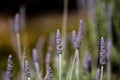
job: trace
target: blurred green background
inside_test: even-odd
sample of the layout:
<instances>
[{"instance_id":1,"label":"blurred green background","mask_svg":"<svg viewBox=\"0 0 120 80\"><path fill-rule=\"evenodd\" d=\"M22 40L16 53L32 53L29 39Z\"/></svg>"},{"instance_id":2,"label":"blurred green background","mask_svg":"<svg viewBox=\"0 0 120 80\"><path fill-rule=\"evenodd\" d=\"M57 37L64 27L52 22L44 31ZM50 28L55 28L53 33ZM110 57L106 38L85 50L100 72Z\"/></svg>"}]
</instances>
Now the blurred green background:
<instances>
[{"instance_id":1,"label":"blurred green background","mask_svg":"<svg viewBox=\"0 0 120 80\"><path fill-rule=\"evenodd\" d=\"M53 34L55 35L57 29L59 28L62 33L63 28L64 30L63 23L63 16L64 4L64 0L1 0L0 3L0 80L2 80L2 79L5 74L7 67L7 58L9 54L12 54L14 59L15 70L14 72L17 76L19 72L19 62L17 56L16 39L14 27L14 16L16 13L20 13L21 17L20 18L20 36L22 52L24 51L24 46L26 50L27 59L32 62L29 64L33 65L32 60L32 49L36 47L38 50L40 58L40 64L43 75L44 77L45 73L45 58L48 51L49 53L49 46L53 45L52 46L52 57L54 57L56 53L55 42L54 40L53 40L53 44L50 40L50 35ZM88 50L93 58L93 62L94 68L97 68L97 62L99 50L99 41L101 36L104 36L106 41L109 37L112 41L112 50L111 48L112 54L111 60L112 70L112 80L120 80L120 59L119 61L120 55L120 0L68 0L68 12L67 16L66 37L67 35L66 42L66 51L64 55L65 55L66 61L69 61L73 55L74 52L73 47L71 43L71 36L72 30L74 30L78 31L79 24L79 20L83 18L84 24L84 36L81 47L80 52L80 58L82 59L84 56L85 51ZM54 59L53 61L52 59L51 64L54 65L53 63ZM54 37L52 39L56 39ZM68 64L70 63L66 63L64 64ZM33 67L32 65L31 68Z\"/></svg>"}]
</instances>

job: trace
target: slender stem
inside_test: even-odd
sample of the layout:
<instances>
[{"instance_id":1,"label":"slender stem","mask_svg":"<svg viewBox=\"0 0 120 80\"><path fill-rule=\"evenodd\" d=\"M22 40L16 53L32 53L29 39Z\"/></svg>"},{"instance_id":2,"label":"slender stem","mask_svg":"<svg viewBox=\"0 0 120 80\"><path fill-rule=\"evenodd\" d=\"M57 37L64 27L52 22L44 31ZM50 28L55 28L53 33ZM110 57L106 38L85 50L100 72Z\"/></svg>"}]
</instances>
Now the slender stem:
<instances>
[{"instance_id":1,"label":"slender stem","mask_svg":"<svg viewBox=\"0 0 120 80\"><path fill-rule=\"evenodd\" d=\"M42 80L42 79L41 75L39 71L40 71L39 64L38 62L35 62L35 66L37 78L37 80Z\"/></svg>"},{"instance_id":2,"label":"slender stem","mask_svg":"<svg viewBox=\"0 0 120 80\"><path fill-rule=\"evenodd\" d=\"M62 76L62 69L61 58L61 54L59 54L59 80L61 80L61 76L62 78L61 74Z\"/></svg>"},{"instance_id":3,"label":"slender stem","mask_svg":"<svg viewBox=\"0 0 120 80\"><path fill-rule=\"evenodd\" d=\"M77 48L75 54L76 52L76 69L75 67L76 71L76 80L80 80L79 77L79 73L80 69L79 71L80 66L80 62L79 59L80 61L79 56L79 52Z\"/></svg>"},{"instance_id":4,"label":"slender stem","mask_svg":"<svg viewBox=\"0 0 120 80\"><path fill-rule=\"evenodd\" d=\"M70 75L70 79L69 80L73 79L72 78L72 75L74 67L76 56L77 56L76 53L75 53L73 61L71 70Z\"/></svg>"},{"instance_id":5,"label":"slender stem","mask_svg":"<svg viewBox=\"0 0 120 80\"><path fill-rule=\"evenodd\" d=\"M21 49L20 36L18 32L16 34L17 43L18 55L19 61L22 68L21 56L22 57L21 53Z\"/></svg>"},{"instance_id":6,"label":"slender stem","mask_svg":"<svg viewBox=\"0 0 120 80\"><path fill-rule=\"evenodd\" d=\"M22 80L26 79L25 78L24 72L24 68L25 56L25 52L24 50L22 57Z\"/></svg>"},{"instance_id":7,"label":"slender stem","mask_svg":"<svg viewBox=\"0 0 120 80\"><path fill-rule=\"evenodd\" d=\"M29 80L31 80L29 76L28 79Z\"/></svg>"},{"instance_id":8,"label":"slender stem","mask_svg":"<svg viewBox=\"0 0 120 80\"><path fill-rule=\"evenodd\" d=\"M103 66L101 66L101 75L100 80L103 80Z\"/></svg>"},{"instance_id":9,"label":"slender stem","mask_svg":"<svg viewBox=\"0 0 120 80\"><path fill-rule=\"evenodd\" d=\"M44 80L46 80L48 76L48 72L44 78Z\"/></svg>"}]
</instances>

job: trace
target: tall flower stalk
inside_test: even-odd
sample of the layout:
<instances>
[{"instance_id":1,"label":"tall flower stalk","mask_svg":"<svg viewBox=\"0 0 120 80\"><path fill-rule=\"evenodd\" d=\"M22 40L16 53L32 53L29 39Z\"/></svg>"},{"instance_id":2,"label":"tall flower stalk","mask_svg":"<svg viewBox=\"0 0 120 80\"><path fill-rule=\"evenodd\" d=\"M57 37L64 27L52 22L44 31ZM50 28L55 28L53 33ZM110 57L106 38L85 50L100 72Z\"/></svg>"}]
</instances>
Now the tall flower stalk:
<instances>
[{"instance_id":1,"label":"tall flower stalk","mask_svg":"<svg viewBox=\"0 0 120 80\"><path fill-rule=\"evenodd\" d=\"M29 64L27 60L26 59L25 66L25 72L27 79L28 80L32 80L30 79L30 75Z\"/></svg>"},{"instance_id":2,"label":"tall flower stalk","mask_svg":"<svg viewBox=\"0 0 120 80\"><path fill-rule=\"evenodd\" d=\"M106 63L106 56L105 52L106 54L105 46L105 42L103 37L102 35L100 42L100 59L99 59L101 67L101 73L100 80L103 80L103 72L104 66Z\"/></svg>"},{"instance_id":3,"label":"tall flower stalk","mask_svg":"<svg viewBox=\"0 0 120 80\"><path fill-rule=\"evenodd\" d=\"M13 80L13 60L12 55L9 55L8 60L7 73L7 80Z\"/></svg>"},{"instance_id":4,"label":"tall flower stalk","mask_svg":"<svg viewBox=\"0 0 120 80\"><path fill-rule=\"evenodd\" d=\"M19 32L20 24L20 17L18 13L15 15L14 26L16 36L17 44L18 56L19 62L21 66L22 69L22 63L21 61L22 57L22 53L21 55L22 51L21 53L21 47L20 36Z\"/></svg>"},{"instance_id":5,"label":"tall flower stalk","mask_svg":"<svg viewBox=\"0 0 120 80\"><path fill-rule=\"evenodd\" d=\"M81 80L79 79L80 75L79 76L80 72L79 74L80 70L80 65L79 52L79 48L80 48L83 36L83 20L80 20L79 26L79 30L77 36L75 31L72 32L72 42L75 49L75 53L74 58L72 65L71 71L70 74L70 80L72 79L72 75L74 67L75 61L76 59L76 66L75 70L76 76L76 80Z\"/></svg>"},{"instance_id":6,"label":"tall flower stalk","mask_svg":"<svg viewBox=\"0 0 120 80\"><path fill-rule=\"evenodd\" d=\"M57 53L59 57L59 80L61 80L62 76L62 63L61 58L62 48L61 37L59 29L57 29L56 36L56 43Z\"/></svg>"},{"instance_id":7,"label":"tall flower stalk","mask_svg":"<svg viewBox=\"0 0 120 80\"><path fill-rule=\"evenodd\" d=\"M36 49L34 47L33 52L33 59L35 67L36 73L36 74L37 79L35 80L42 80L41 73L39 72L40 70L38 60L38 54Z\"/></svg>"}]
</instances>

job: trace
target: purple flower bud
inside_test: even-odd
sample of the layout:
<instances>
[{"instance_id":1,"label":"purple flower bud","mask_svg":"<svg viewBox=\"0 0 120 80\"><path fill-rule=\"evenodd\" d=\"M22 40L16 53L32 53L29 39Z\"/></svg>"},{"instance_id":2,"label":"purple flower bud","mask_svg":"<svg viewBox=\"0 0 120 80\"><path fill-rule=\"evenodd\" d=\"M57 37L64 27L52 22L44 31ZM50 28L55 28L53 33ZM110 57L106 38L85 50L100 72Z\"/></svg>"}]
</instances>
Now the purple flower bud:
<instances>
[{"instance_id":1,"label":"purple flower bud","mask_svg":"<svg viewBox=\"0 0 120 80\"><path fill-rule=\"evenodd\" d=\"M56 36L56 43L57 53L60 54L62 53L62 48L61 37L59 29L57 29Z\"/></svg>"},{"instance_id":2,"label":"purple flower bud","mask_svg":"<svg viewBox=\"0 0 120 80\"><path fill-rule=\"evenodd\" d=\"M94 80L100 80L100 69L97 69L96 75L96 79Z\"/></svg>"},{"instance_id":3,"label":"purple flower bud","mask_svg":"<svg viewBox=\"0 0 120 80\"><path fill-rule=\"evenodd\" d=\"M105 42L103 37L101 37L100 48L100 59L99 60L101 65L105 65L106 63L106 53L105 46Z\"/></svg>"},{"instance_id":4,"label":"purple flower bud","mask_svg":"<svg viewBox=\"0 0 120 80\"><path fill-rule=\"evenodd\" d=\"M18 12L15 16L14 26L15 30L15 32L19 32L20 21L19 18L20 20Z\"/></svg>"},{"instance_id":5,"label":"purple flower bud","mask_svg":"<svg viewBox=\"0 0 120 80\"><path fill-rule=\"evenodd\" d=\"M48 67L48 76L47 80L53 80L53 72L51 67Z\"/></svg>"},{"instance_id":6,"label":"purple flower bud","mask_svg":"<svg viewBox=\"0 0 120 80\"><path fill-rule=\"evenodd\" d=\"M72 35L72 43L74 47L75 49L76 47L75 43L76 41L76 32L77 31L73 30Z\"/></svg>"},{"instance_id":7,"label":"purple flower bud","mask_svg":"<svg viewBox=\"0 0 120 80\"><path fill-rule=\"evenodd\" d=\"M91 72L92 70L92 62L91 57L88 51L86 51L85 54L85 58L84 67L85 71Z\"/></svg>"},{"instance_id":8,"label":"purple flower bud","mask_svg":"<svg viewBox=\"0 0 120 80\"><path fill-rule=\"evenodd\" d=\"M75 45L76 43L76 48L80 49L78 48L80 48L83 36L83 20L80 20L79 27L78 35L77 36L76 41Z\"/></svg>"},{"instance_id":9,"label":"purple flower bud","mask_svg":"<svg viewBox=\"0 0 120 80\"><path fill-rule=\"evenodd\" d=\"M47 53L46 58L45 62L46 60L46 64L49 64L50 62L51 54L49 53Z\"/></svg>"},{"instance_id":10,"label":"purple flower bud","mask_svg":"<svg viewBox=\"0 0 120 80\"><path fill-rule=\"evenodd\" d=\"M31 77L30 76L29 64L27 60L26 59L25 66L25 73L27 77Z\"/></svg>"},{"instance_id":11,"label":"purple flower bud","mask_svg":"<svg viewBox=\"0 0 120 80\"><path fill-rule=\"evenodd\" d=\"M107 40L106 48L106 52L108 53L106 55L108 62L111 58L111 53L112 43L110 39Z\"/></svg>"},{"instance_id":12,"label":"purple flower bud","mask_svg":"<svg viewBox=\"0 0 120 80\"><path fill-rule=\"evenodd\" d=\"M34 62L38 62L38 56L37 49L34 48L33 51L33 60Z\"/></svg>"},{"instance_id":13,"label":"purple flower bud","mask_svg":"<svg viewBox=\"0 0 120 80\"><path fill-rule=\"evenodd\" d=\"M13 80L13 62L12 55L9 55L8 60L7 73L7 80Z\"/></svg>"}]
</instances>

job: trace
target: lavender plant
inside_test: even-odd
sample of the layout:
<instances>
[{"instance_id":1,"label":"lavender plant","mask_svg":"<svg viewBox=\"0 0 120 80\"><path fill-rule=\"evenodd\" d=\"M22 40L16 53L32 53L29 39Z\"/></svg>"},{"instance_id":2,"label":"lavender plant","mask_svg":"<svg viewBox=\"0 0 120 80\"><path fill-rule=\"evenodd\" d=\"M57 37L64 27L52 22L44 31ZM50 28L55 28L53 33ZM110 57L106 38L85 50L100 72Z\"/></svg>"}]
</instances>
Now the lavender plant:
<instances>
[{"instance_id":1,"label":"lavender plant","mask_svg":"<svg viewBox=\"0 0 120 80\"><path fill-rule=\"evenodd\" d=\"M30 75L29 64L27 60L25 62L25 73L28 80L32 80L30 78Z\"/></svg>"},{"instance_id":2,"label":"lavender plant","mask_svg":"<svg viewBox=\"0 0 120 80\"><path fill-rule=\"evenodd\" d=\"M57 53L59 57L59 80L61 80L62 70L62 68L61 61L62 63L61 58L62 48L61 37L59 29L57 29L56 36L56 43Z\"/></svg>"},{"instance_id":3,"label":"lavender plant","mask_svg":"<svg viewBox=\"0 0 120 80\"><path fill-rule=\"evenodd\" d=\"M103 36L102 35L100 42L100 57L99 61L101 66L101 75L100 80L102 80L103 76L103 67L106 63L106 56L105 43Z\"/></svg>"},{"instance_id":4,"label":"lavender plant","mask_svg":"<svg viewBox=\"0 0 120 80\"><path fill-rule=\"evenodd\" d=\"M9 55L8 60L7 73L7 80L13 80L13 60L12 55Z\"/></svg>"},{"instance_id":5,"label":"lavender plant","mask_svg":"<svg viewBox=\"0 0 120 80\"><path fill-rule=\"evenodd\" d=\"M72 32L72 42L75 49L75 53L73 61L71 70L70 75L70 80L72 79L72 74L75 62L76 59L76 69L75 67L76 71L75 69L76 75L76 79L79 80L80 80L79 77L79 73L80 69L79 71L80 65L79 52L79 48L80 48L83 36L83 20L80 20L79 26L79 30L77 36L75 31Z\"/></svg>"}]
</instances>

